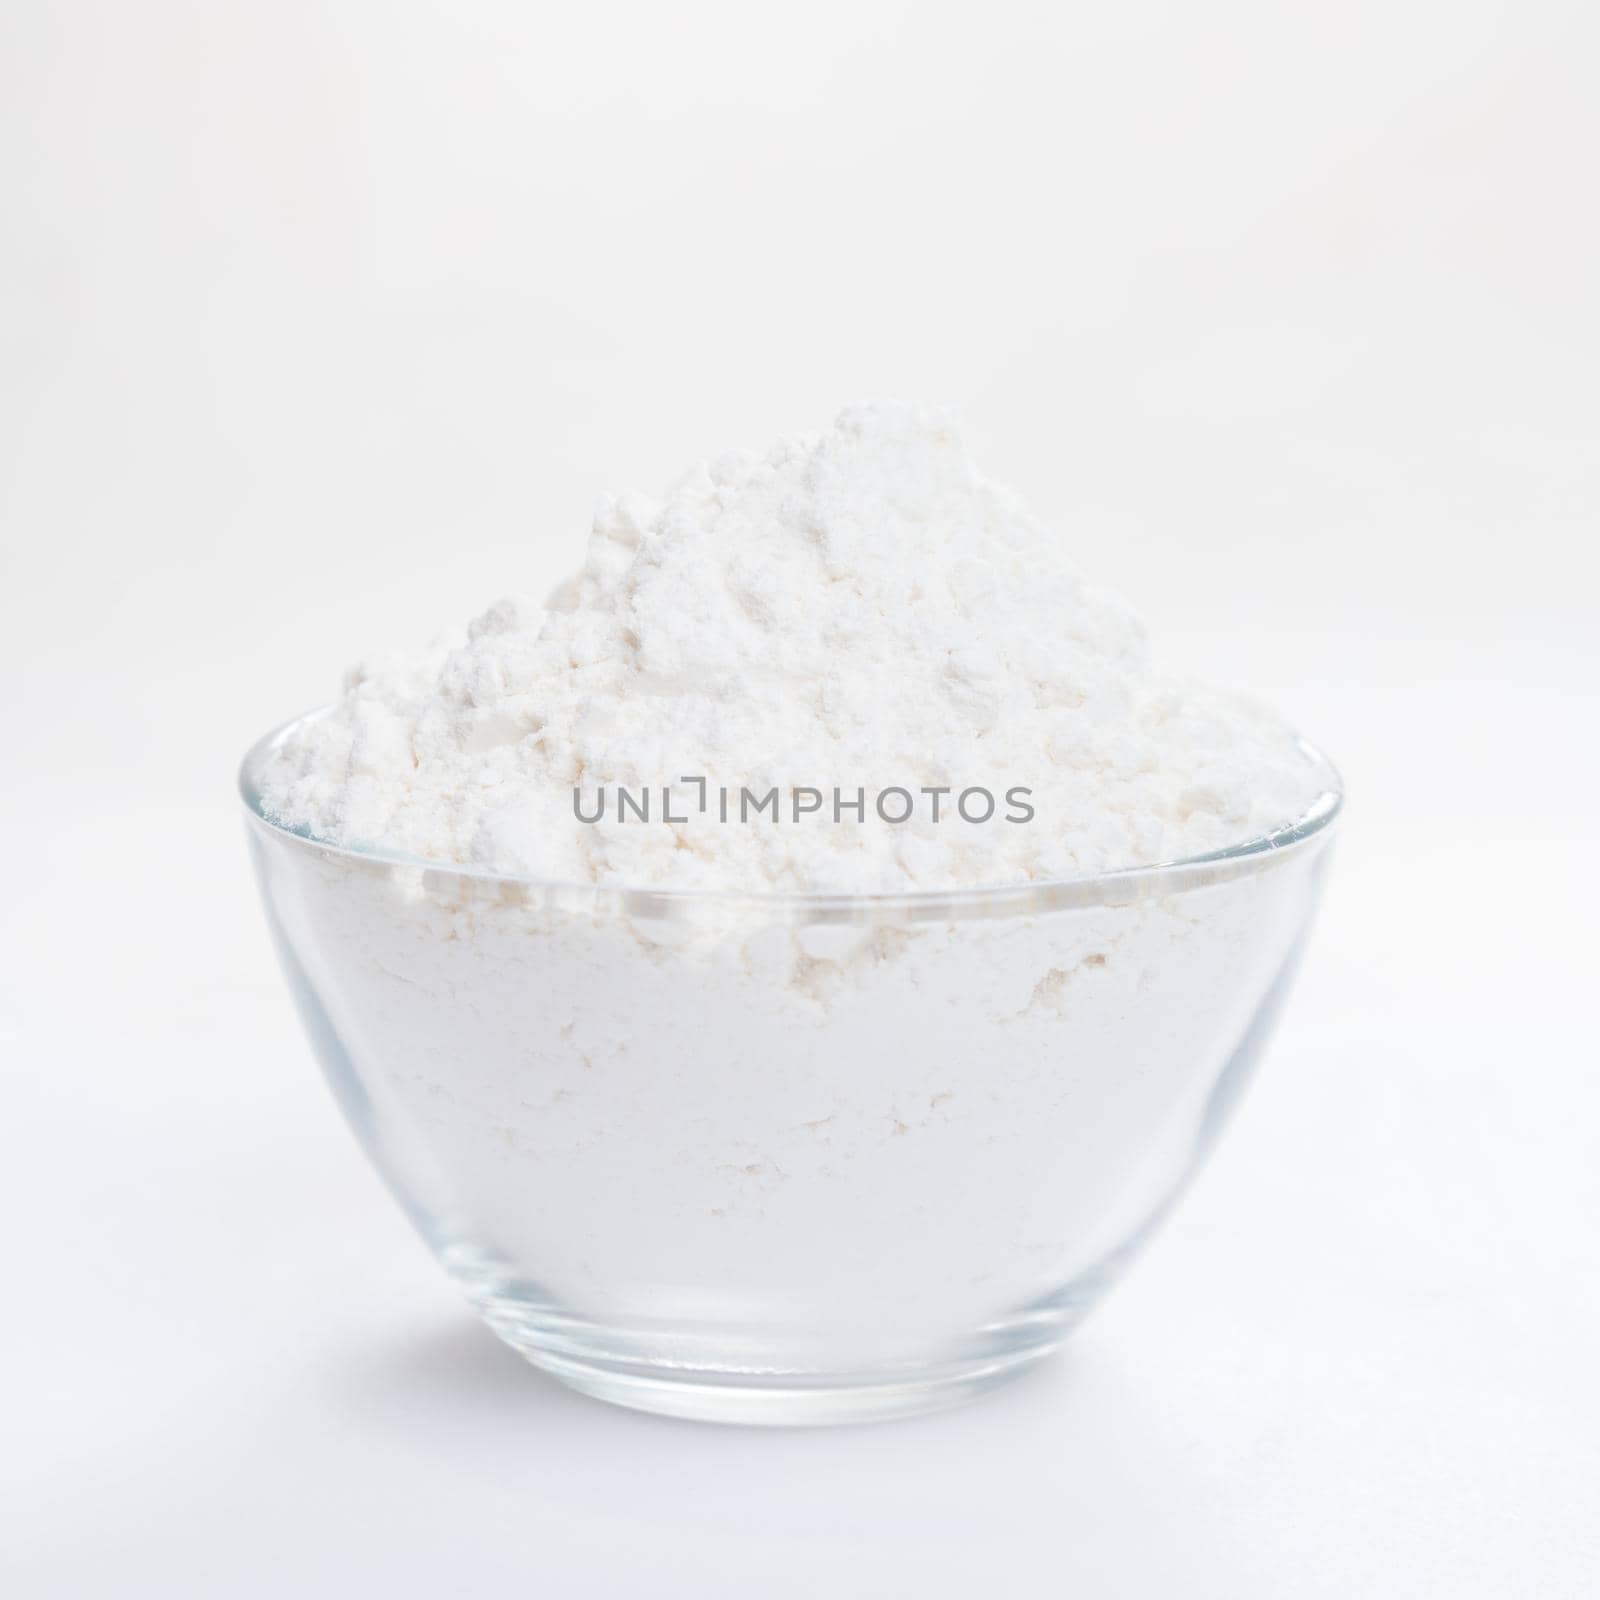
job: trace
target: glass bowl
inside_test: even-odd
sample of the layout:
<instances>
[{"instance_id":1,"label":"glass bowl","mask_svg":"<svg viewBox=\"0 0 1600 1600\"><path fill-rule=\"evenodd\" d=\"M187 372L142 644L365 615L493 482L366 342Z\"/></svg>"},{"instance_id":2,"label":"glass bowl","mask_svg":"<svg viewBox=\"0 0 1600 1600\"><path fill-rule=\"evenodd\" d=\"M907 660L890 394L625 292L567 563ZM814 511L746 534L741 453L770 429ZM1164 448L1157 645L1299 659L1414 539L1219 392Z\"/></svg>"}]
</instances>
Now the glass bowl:
<instances>
[{"instance_id":1,"label":"glass bowl","mask_svg":"<svg viewBox=\"0 0 1600 1600\"><path fill-rule=\"evenodd\" d=\"M261 808L258 774L286 726L251 750L240 773L251 851L275 943L314 1051L357 1138L431 1249L493 1330L532 1362L576 1388L620 1404L693 1418L783 1424L858 1420L934 1408L972 1396L1050 1355L1114 1280L1193 1175L1254 1068L1290 985L1312 919L1342 798L1338 774L1313 747L1301 746L1319 797L1288 827L1222 852L1163 865L1011 888L867 896L685 893L546 883L328 844L273 824Z\"/></svg>"}]
</instances>

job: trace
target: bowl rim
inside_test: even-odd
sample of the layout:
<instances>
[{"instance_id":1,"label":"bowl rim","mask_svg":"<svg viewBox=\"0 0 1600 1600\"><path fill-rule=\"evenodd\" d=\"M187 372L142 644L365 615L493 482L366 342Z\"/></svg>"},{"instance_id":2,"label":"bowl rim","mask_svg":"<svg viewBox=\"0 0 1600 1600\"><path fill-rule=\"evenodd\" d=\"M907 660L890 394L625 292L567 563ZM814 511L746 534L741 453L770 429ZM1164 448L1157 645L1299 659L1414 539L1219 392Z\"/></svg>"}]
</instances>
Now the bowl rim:
<instances>
[{"instance_id":1,"label":"bowl rim","mask_svg":"<svg viewBox=\"0 0 1600 1600\"><path fill-rule=\"evenodd\" d=\"M458 881L463 887L497 889L501 897L588 910L611 909L630 915L667 916L708 907L747 907L783 911L803 920L852 920L875 913L898 913L918 919L956 915L1000 916L1040 910L1125 903L1172 894L1253 874L1326 844L1345 805L1342 775L1320 748L1296 734L1295 743L1322 786L1300 815L1269 831L1210 852L1156 863L1101 870L1061 878L942 889L869 892L668 888L547 878L415 855L382 847L339 843L278 821L264 809L257 776L267 757L298 728L334 710L327 704L293 717L262 736L247 751L238 769L237 789L249 823L275 841L320 859L335 859L368 868L421 874L428 888Z\"/></svg>"}]
</instances>

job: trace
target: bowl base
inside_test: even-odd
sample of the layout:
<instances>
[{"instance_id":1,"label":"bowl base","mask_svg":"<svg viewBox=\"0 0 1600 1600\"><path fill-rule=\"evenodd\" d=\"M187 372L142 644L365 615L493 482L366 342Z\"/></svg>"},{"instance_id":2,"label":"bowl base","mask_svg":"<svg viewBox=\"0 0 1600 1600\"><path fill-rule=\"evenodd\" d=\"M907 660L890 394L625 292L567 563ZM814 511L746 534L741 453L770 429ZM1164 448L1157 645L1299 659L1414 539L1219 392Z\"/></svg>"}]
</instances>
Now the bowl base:
<instances>
[{"instance_id":1,"label":"bowl base","mask_svg":"<svg viewBox=\"0 0 1600 1600\"><path fill-rule=\"evenodd\" d=\"M518 1277L490 1250L459 1239L436 1247L450 1272L491 1331L526 1360L576 1391L628 1408L691 1420L745 1425L798 1426L867 1422L945 1409L963 1403L1011 1380L1058 1351L1109 1282L1112 1264L1103 1264L1053 1295L958 1333L922 1337L920 1353L882 1361L856 1346L853 1361L837 1331L827 1341L797 1337L795 1327L758 1329L748 1316L673 1326L656 1319L596 1316L567 1307L547 1289ZM818 1359L829 1345L836 1359ZM901 1350L911 1341L900 1329ZM877 1346L890 1342L878 1329Z\"/></svg>"},{"instance_id":2,"label":"bowl base","mask_svg":"<svg viewBox=\"0 0 1600 1600\"><path fill-rule=\"evenodd\" d=\"M810 1426L870 1422L941 1410L965 1403L1013 1379L1056 1352L1060 1341L986 1360L946 1364L930 1372L895 1377L772 1373L741 1374L575 1357L508 1341L531 1363L576 1391L623 1407L695 1421L758 1426Z\"/></svg>"}]
</instances>

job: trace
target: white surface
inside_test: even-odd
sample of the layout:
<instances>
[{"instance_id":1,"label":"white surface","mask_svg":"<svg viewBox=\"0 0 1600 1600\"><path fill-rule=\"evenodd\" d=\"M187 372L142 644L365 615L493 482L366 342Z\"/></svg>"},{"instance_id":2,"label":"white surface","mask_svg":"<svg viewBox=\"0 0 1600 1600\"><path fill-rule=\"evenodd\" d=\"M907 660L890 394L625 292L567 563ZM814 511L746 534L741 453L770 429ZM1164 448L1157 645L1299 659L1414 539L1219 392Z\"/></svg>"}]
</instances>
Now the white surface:
<instances>
[{"instance_id":1,"label":"white surface","mask_svg":"<svg viewBox=\"0 0 1600 1600\"><path fill-rule=\"evenodd\" d=\"M1593 1022L1596 422L1593 29L1579 5L1119 8L1091 22L1031 8L593 8L558 18L512 8L205 7L14 4L0 49L0 489L4 886L0 1201L8 1218L0 1361L0 1585L8 1597L312 1593L789 1594L1579 1595L1597 1584L1596 1030ZM653 485L694 452L816 424L843 398L889 390L957 405L982 458L1060 520L1096 518L1107 544L1083 559L1132 595L1174 657L1267 692L1343 763L1355 798L1319 940L1266 1072L1190 1201L1058 1365L977 1408L869 1430L748 1435L640 1418L566 1395L479 1331L367 1171L319 1083L272 968L229 798L232 762L261 728L327 693L346 659L560 574L602 485Z\"/></svg>"}]
</instances>

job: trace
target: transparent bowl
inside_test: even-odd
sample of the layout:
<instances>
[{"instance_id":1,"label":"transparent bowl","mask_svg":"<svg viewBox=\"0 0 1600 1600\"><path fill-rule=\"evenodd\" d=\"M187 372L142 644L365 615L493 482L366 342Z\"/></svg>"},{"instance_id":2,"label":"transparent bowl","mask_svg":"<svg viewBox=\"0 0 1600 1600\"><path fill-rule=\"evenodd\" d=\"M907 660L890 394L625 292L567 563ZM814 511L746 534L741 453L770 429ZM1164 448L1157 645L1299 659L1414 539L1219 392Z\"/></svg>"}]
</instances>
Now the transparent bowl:
<instances>
[{"instance_id":1,"label":"transparent bowl","mask_svg":"<svg viewBox=\"0 0 1600 1600\"><path fill-rule=\"evenodd\" d=\"M546 883L330 845L283 829L262 814L257 776L285 727L253 748L240 772L251 850L275 943L315 1053L356 1136L430 1247L495 1333L542 1369L604 1400L692 1418L782 1424L857 1420L934 1408L972 1396L1054 1352L1180 1195L1247 1081L1285 998L1312 920L1342 794L1336 772L1310 745L1301 748L1320 795L1292 826L1211 856L1048 884L980 891L851 897L664 892Z\"/></svg>"}]
</instances>

